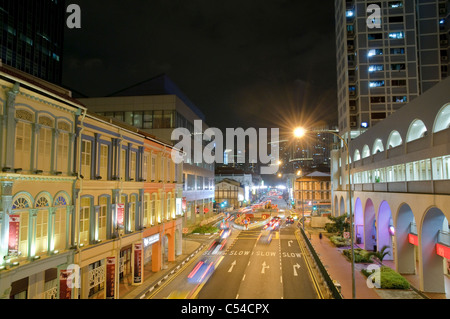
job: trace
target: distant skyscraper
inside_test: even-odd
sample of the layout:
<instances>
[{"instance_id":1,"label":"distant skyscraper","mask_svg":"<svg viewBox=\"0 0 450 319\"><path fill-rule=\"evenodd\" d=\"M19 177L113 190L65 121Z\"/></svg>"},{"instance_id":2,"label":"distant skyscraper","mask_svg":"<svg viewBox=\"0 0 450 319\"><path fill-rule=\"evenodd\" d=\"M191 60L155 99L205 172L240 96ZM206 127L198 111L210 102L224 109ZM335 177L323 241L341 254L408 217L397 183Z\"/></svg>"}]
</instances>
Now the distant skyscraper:
<instances>
[{"instance_id":1,"label":"distant skyscraper","mask_svg":"<svg viewBox=\"0 0 450 319\"><path fill-rule=\"evenodd\" d=\"M310 134L306 137L301 139L294 139L280 142L280 158L281 164L280 168L283 173L291 173L296 174L300 170L304 170L308 171L319 170L329 171L330 167L330 152L336 140L332 134L325 132L331 130L336 132L336 127L332 127L327 125L322 125L311 128L314 133Z\"/></svg>"},{"instance_id":2,"label":"distant skyscraper","mask_svg":"<svg viewBox=\"0 0 450 319\"><path fill-rule=\"evenodd\" d=\"M368 128L382 120L438 83L448 75L449 37L449 0L407 0L399 1L335 0L338 102L339 130L346 137L350 131L352 137L356 137ZM377 7L381 10L372 9Z\"/></svg>"},{"instance_id":3,"label":"distant skyscraper","mask_svg":"<svg viewBox=\"0 0 450 319\"><path fill-rule=\"evenodd\" d=\"M14 67L27 73L53 83L57 84L61 84L62 78L62 65L63 39L65 24L65 11L64 0L0 0L0 57L3 63Z\"/></svg>"}]
</instances>

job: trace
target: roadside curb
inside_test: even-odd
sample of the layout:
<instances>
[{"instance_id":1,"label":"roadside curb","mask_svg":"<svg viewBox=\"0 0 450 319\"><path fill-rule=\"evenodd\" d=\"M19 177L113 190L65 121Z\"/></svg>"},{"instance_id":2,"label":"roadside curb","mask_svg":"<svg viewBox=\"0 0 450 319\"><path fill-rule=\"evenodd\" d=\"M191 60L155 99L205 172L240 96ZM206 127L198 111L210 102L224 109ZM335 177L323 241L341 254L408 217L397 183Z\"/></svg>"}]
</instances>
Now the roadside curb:
<instances>
[{"instance_id":1,"label":"roadside curb","mask_svg":"<svg viewBox=\"0 0 450 319\"><path fill-rule=\"evenodd\" d=\"M150 293L160 286L171 276L180 270L190 259L194 257L202 250L203 250L206 245L205 244L201 244L198 248L187 257L181 262L174 266L172 270L168 271L168 273L164 275L163 275L142 293L134 298L135 299L145 299L146 295Z\"/></svg>"}]
</instances>

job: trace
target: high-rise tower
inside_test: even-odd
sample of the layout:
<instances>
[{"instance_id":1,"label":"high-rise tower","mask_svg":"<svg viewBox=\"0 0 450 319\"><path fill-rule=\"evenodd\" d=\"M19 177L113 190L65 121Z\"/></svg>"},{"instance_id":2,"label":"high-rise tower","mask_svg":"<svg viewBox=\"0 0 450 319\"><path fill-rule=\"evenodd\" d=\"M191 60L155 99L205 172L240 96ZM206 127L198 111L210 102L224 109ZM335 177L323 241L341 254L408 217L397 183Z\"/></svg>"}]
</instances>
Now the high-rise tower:
<instances>
[{"instance_id":1,"label":"high-rise tower","mask_svg":"<svg viewBox=\"0 0 450 319\"><path fill-rule=\"evenodd\" d=\"M335 0L338 104L339 130L345 137L351 132L351 137L356 137L367 128L375 125L406 104L448 76L449 36L449 0L405 0L401 1L381 0L376 1L360 0Z\"/></svg>"}]
</instances>

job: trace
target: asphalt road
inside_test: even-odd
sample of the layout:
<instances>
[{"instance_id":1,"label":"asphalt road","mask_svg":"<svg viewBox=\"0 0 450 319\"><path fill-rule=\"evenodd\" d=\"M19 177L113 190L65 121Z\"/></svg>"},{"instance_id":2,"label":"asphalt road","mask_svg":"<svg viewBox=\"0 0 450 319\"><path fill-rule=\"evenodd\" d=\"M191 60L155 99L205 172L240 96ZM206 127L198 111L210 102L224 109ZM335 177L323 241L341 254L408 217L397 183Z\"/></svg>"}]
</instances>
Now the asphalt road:
<instances>
[{"instance_id":1,"label":"asphalt road","mask_svg":"<svg viewBox=\"0 0 450 319\"><path fill-rule=\"evenodd\" d=\"M221 252L214 254L207 250L186 264L182 270L177 272L166 284L152 293L149 298L158 299L169 298L228 299L314 299L319 298L312 283L308 269L295 235L295 224L285 225L284 220L279 230L273 233L273 239L269 244L258 240L261 233L261 228L252 230L234 230ZM200 283L189 283L188 276L200 261L215 263L215 268L210 277Z\"/></svg>"},{"instance_id":2,"label":"asphalt road","mask_svg":"<svg viewBox=\"0 0 450 319\"><path fill-rule=\"evenodd\" d=\"M269 244L258 241L260 230L246 231L240 231L233 244L224 252L222 260L213 274L198 294L198 299L315 299L317 296L299 246L294 233L295 225L289 225L280 229Z\"/></svg>"}]
</instances>

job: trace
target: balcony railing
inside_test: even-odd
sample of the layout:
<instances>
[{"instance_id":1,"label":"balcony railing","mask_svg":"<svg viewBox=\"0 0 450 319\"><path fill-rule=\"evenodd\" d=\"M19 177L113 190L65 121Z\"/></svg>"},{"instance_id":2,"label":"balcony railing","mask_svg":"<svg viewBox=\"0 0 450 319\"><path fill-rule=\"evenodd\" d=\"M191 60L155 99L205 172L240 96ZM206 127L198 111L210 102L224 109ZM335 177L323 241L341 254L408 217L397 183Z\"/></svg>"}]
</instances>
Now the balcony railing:
<instances>
[{"instance_id":1,"label":"balcony railing","mask_svg":"<svg viewBox=\"0 0 450 319\"><path fill-rule=\"evenodd\" d=\"M438 233L438 237L437 239L438 243L445 245L449 247L450 247L450 233L445 231L440 230Z\"/></svg>"},{"instance_id":2,"label":"balcony railing","mask_svg":"<svg viewBox=\"0 0 450 319\"><path fill-rule=\"evenodd\" d=\"M412 222L410 224L410 228L409 233L416 235L418 235L416 223Z\"/></svg>"}]
</instances>

